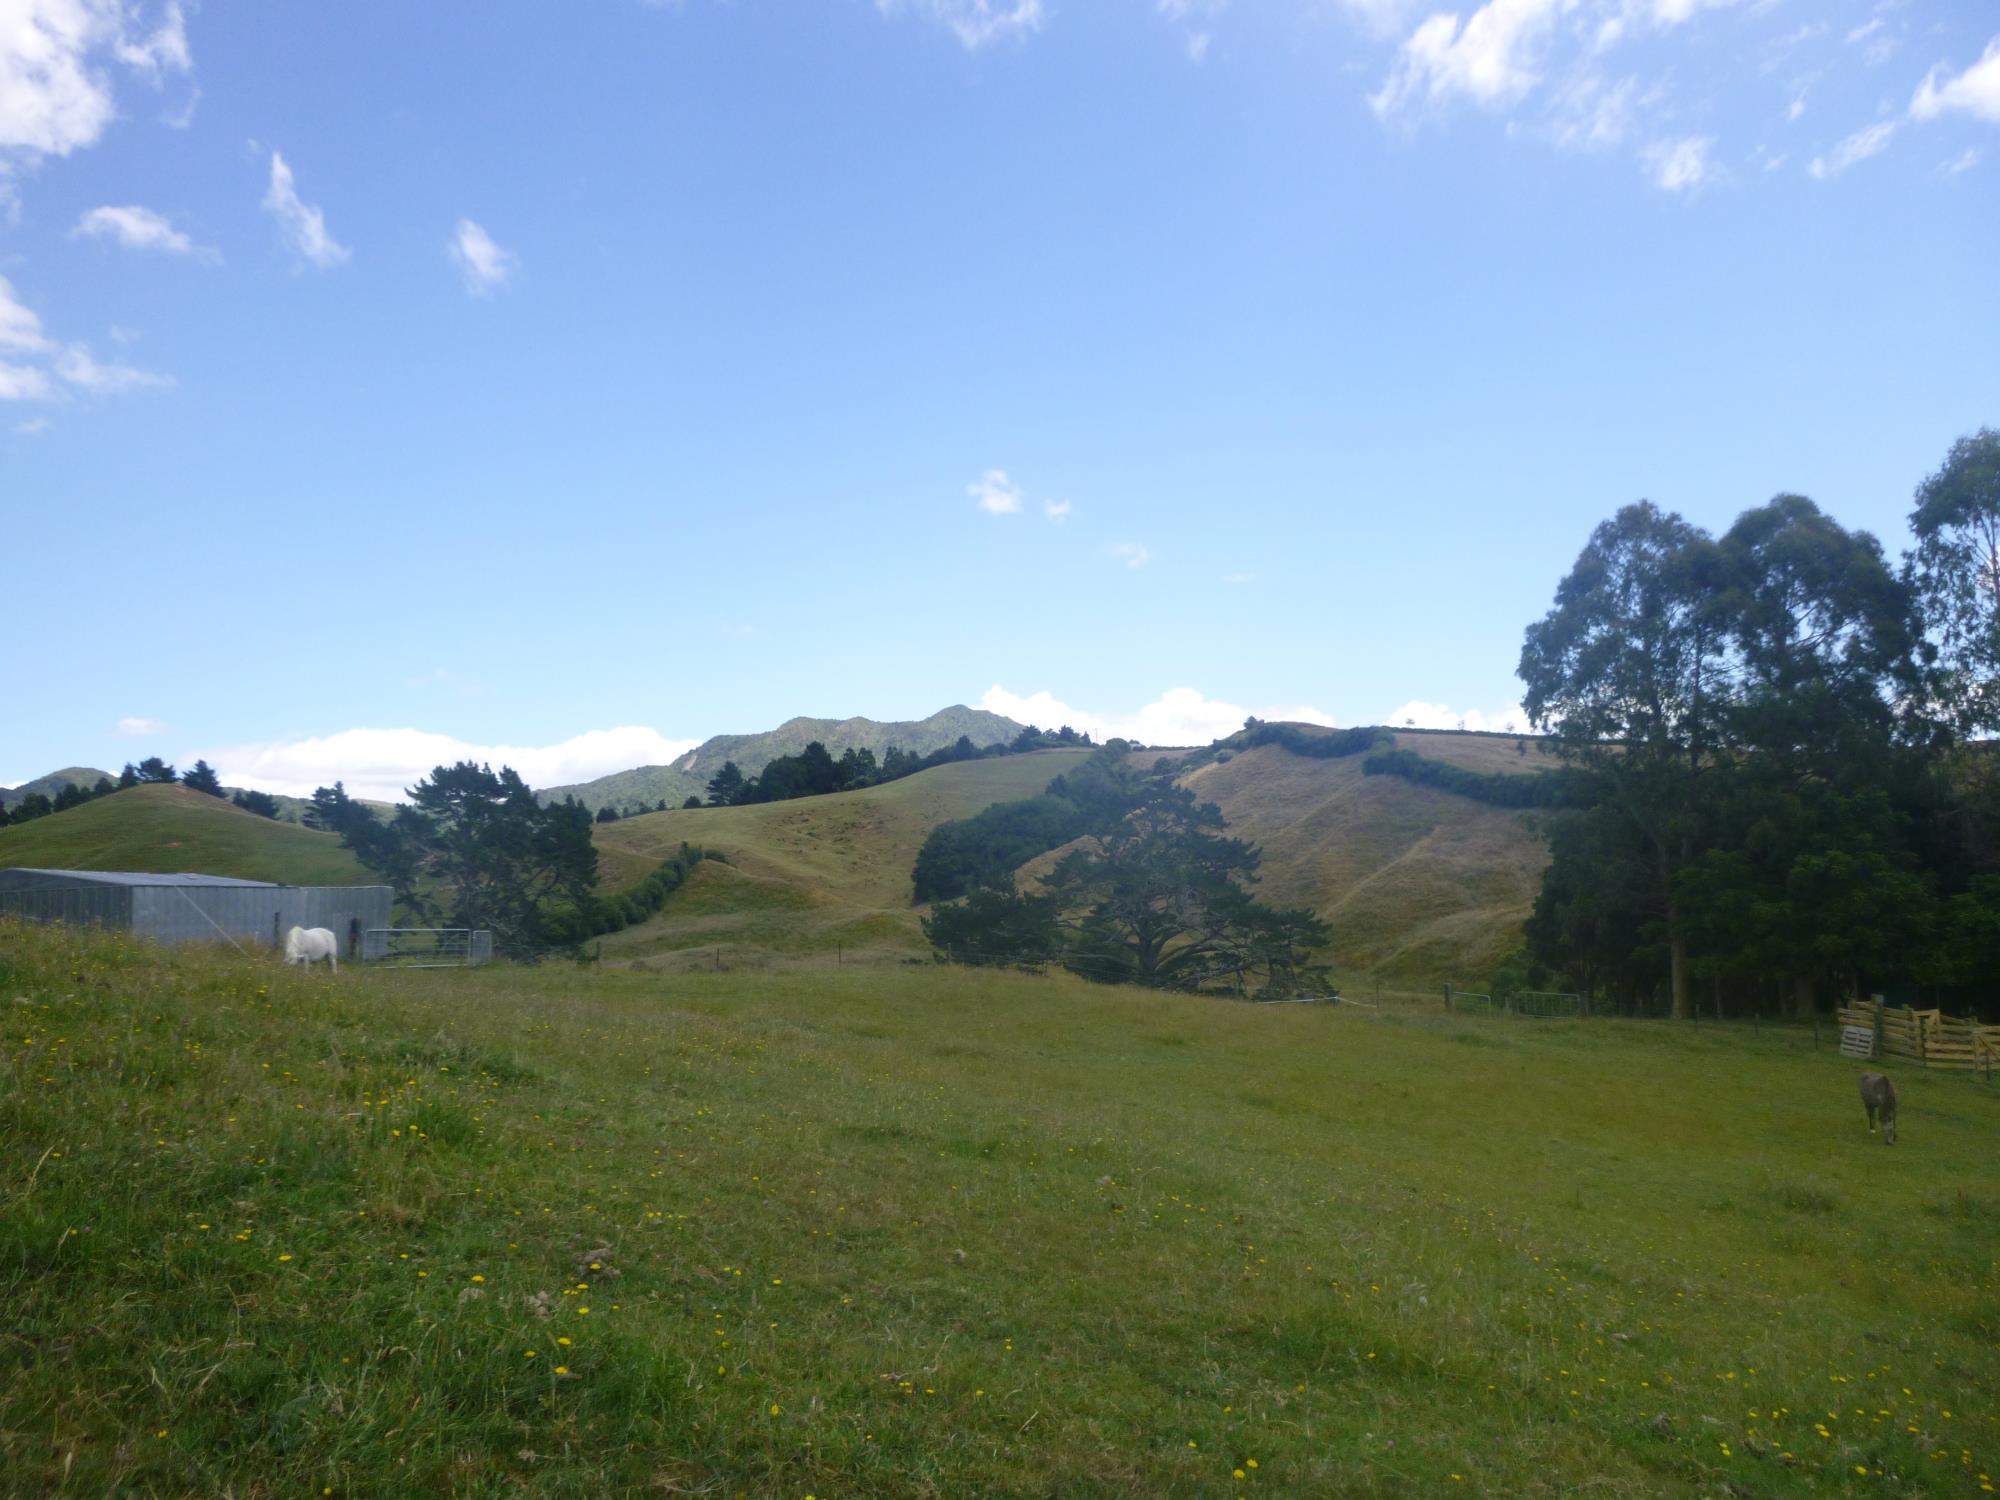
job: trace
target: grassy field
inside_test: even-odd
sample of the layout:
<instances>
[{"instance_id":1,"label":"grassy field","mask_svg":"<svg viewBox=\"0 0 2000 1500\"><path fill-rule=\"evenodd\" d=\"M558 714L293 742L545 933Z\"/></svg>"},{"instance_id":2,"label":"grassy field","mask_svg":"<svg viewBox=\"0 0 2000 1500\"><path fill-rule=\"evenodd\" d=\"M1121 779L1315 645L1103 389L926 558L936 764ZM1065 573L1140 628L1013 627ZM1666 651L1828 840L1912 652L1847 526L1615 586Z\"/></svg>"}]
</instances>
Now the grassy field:
<instances>
[{"instance_id":1,"label":"grassy field","mask_svg":"<svg viewBox=\"0 0 2000 1500\"><path fill-rule=\"evenodd\" d=\"M0 928L0 1490L12 1495L911 1496L1977 1496L2000 1458L2000 1197L1991 1159L2000 1099L1973 1080L1903 1070L1902 1144L1889 1150L1865 1135L1851 1065L1796 1031L1447 1017L1430 1011L1255 1007L928 966L667 979L579 968L309 975L239 958Z\"/></svg>"},{"instance_id":2,"label":"grassy field","mask_svg":"<svg viewBox=\"0 0 2000 1500\"><path fill-rule=\"evenodd\" d=\"M376 883L332 835L259 817L219 799L176 785L143 785L20 825L0 829L0 867L66 868L170 873L188 871L291 884L351 885Z\"/></svg>"}]
</instances>

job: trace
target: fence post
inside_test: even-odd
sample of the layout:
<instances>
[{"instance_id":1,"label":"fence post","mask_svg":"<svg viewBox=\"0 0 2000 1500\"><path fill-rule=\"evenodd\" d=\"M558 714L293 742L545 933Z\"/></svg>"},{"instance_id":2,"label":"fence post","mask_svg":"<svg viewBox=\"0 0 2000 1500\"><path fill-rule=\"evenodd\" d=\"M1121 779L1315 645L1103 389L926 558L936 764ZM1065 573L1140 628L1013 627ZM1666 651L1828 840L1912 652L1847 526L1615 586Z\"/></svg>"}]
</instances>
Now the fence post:
<instances>
[{"instance_id":1,"label":"fence post","mask_svg":"<svg viewBox=\"0 0 2000 1500\"><path fill-rule=\"evenodd\" d=\"M1920 1066L1927 1069L1928 1065L1927 1024L1924 1016L1920 1012L1915 1014L1917 1043L1920 1062Z\"/></svg>"},{"instance_id":2,"label":"fence post","mask_svg":"<svg viewBox=\"0 0 2000 1500\"><path fill-rule=\"evenodd\" d=\"M1871 996L1873 1015L1873 1056L1879 1058L1883 1055L1882 1040L1883 1018L1883 995L1877 994Z\"/></svg>"},{"instance_id":3,"label":"fence post","mask_svg":"<svg viewBox=\"0 0 2000 1500\"><path fill-rule=\"evenodd\" d=\"M1445 1008L1449 1013L1455 1009L1453 1001L1453 988L1450 982L1446 981L1444 985L1444 1002Z\"/></svg>"}]
</instances>

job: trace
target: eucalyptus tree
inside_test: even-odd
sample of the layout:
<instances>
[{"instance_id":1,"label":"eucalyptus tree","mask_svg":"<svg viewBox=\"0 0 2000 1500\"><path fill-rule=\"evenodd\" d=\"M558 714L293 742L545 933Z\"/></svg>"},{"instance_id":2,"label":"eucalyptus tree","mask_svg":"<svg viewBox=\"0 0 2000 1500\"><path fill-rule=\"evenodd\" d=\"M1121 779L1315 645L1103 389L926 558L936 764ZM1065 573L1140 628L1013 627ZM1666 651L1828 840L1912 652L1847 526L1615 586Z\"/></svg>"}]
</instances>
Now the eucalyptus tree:
<instances>
[{"instance_id":1,"label":"eucalyptus tree","mask_svg":"<svg viewBox=\"0 0 2000 1500\"><path fill-rule=\"evenodd\" d=\"M1533 725L1552 737L1562 758L1594 776L1605 811L1628 821L1644 840L1648 870L1644 900L1664 932L1674 1016L1692 1016L1693 992L1686 931L1675 892L1676 876L1698 853L1705 789L1724 752L1724 716L1729 705L1730 668L1719 607L1722 560L1711 537L1679 516L1644 501L1626 506L1597 527L1555 595L1552 610L1528 629L1517 672L1527 687L1523 705Z\"/></svg>"},{"instance_id":2,"label":"eucalyptus tree","mask_svg":"<svg viewBox=\"0 0 2000 1500\"><path fill-rule=\"evenodd\" d=\"M1940 707L1960 732L1974 734L2000 731L2000 431L1985 428L1954 443L1942 467L1919 486L1909 522L1917 544L1908 560L1908 574L1922 604L1923 618L1935 654L1933 683Z\"/></svg>"}]
</instances>

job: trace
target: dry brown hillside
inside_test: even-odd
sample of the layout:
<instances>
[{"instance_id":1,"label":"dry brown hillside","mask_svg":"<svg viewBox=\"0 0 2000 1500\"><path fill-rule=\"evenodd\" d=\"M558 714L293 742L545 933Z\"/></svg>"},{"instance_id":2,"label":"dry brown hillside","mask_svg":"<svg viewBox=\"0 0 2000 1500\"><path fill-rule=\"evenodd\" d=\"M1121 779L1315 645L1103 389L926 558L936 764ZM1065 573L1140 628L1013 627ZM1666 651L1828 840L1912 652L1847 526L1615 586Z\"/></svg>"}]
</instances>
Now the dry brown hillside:
<instances>
[{"instance_id":1,"label":"dry brown hillside","mask_svg":"<svg viewBox=\"0 0 2000 1500\"><path fill-rule=\"evenodd\" d=\"M1362 775L1362 756L1316 761L1270 744L1191 771L1185 784L1222 807L1231 832L1264 849L1260 896L1276 905L1312 907L1334 927L1333 966L1343 981L1368 976L1409 983L1479 983L1518 940L1546 858L1533 813L1497 809L1393 777ZM631 883L684 840L725 852L729 865L704 864L653 920L603 940L606 962L683 965L922 955L921 910L910 905L910 870L923 837L939 822L971 815L993 802L1031 796L1088 752L1045 752L946 766L866 791L755 806L667 812L597 827L609 889ZM1399 733L1398 742L1419 753L1484 772L1550 763L1533 746L1521 757L1511 738ZM1060 850L1023 868L1029 882L1052 863ZM1149 767L1161 752L1138 756Z\"/></svg>"}]
</instances>

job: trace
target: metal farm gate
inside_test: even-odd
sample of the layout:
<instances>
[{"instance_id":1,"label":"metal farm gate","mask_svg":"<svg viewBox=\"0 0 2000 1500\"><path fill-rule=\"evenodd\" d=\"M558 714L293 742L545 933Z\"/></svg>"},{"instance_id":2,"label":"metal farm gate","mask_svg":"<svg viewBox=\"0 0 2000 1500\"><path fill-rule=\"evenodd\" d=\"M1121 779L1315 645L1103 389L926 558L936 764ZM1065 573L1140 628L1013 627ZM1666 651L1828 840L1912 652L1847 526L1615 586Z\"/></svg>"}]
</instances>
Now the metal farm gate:
<instances>
[{"instance_id":1,"label":"metal farm gate","mask_svg":"<svg viewBox=\"0 0 2000 1500\"><path fill-rule=\"evenodd\" d=\"M411 968L466 967L491 961L493 949L491 932L483 929L378 927L366 929L361 934L360 957L386 966Z\"/></svg>"}]
</instances>

